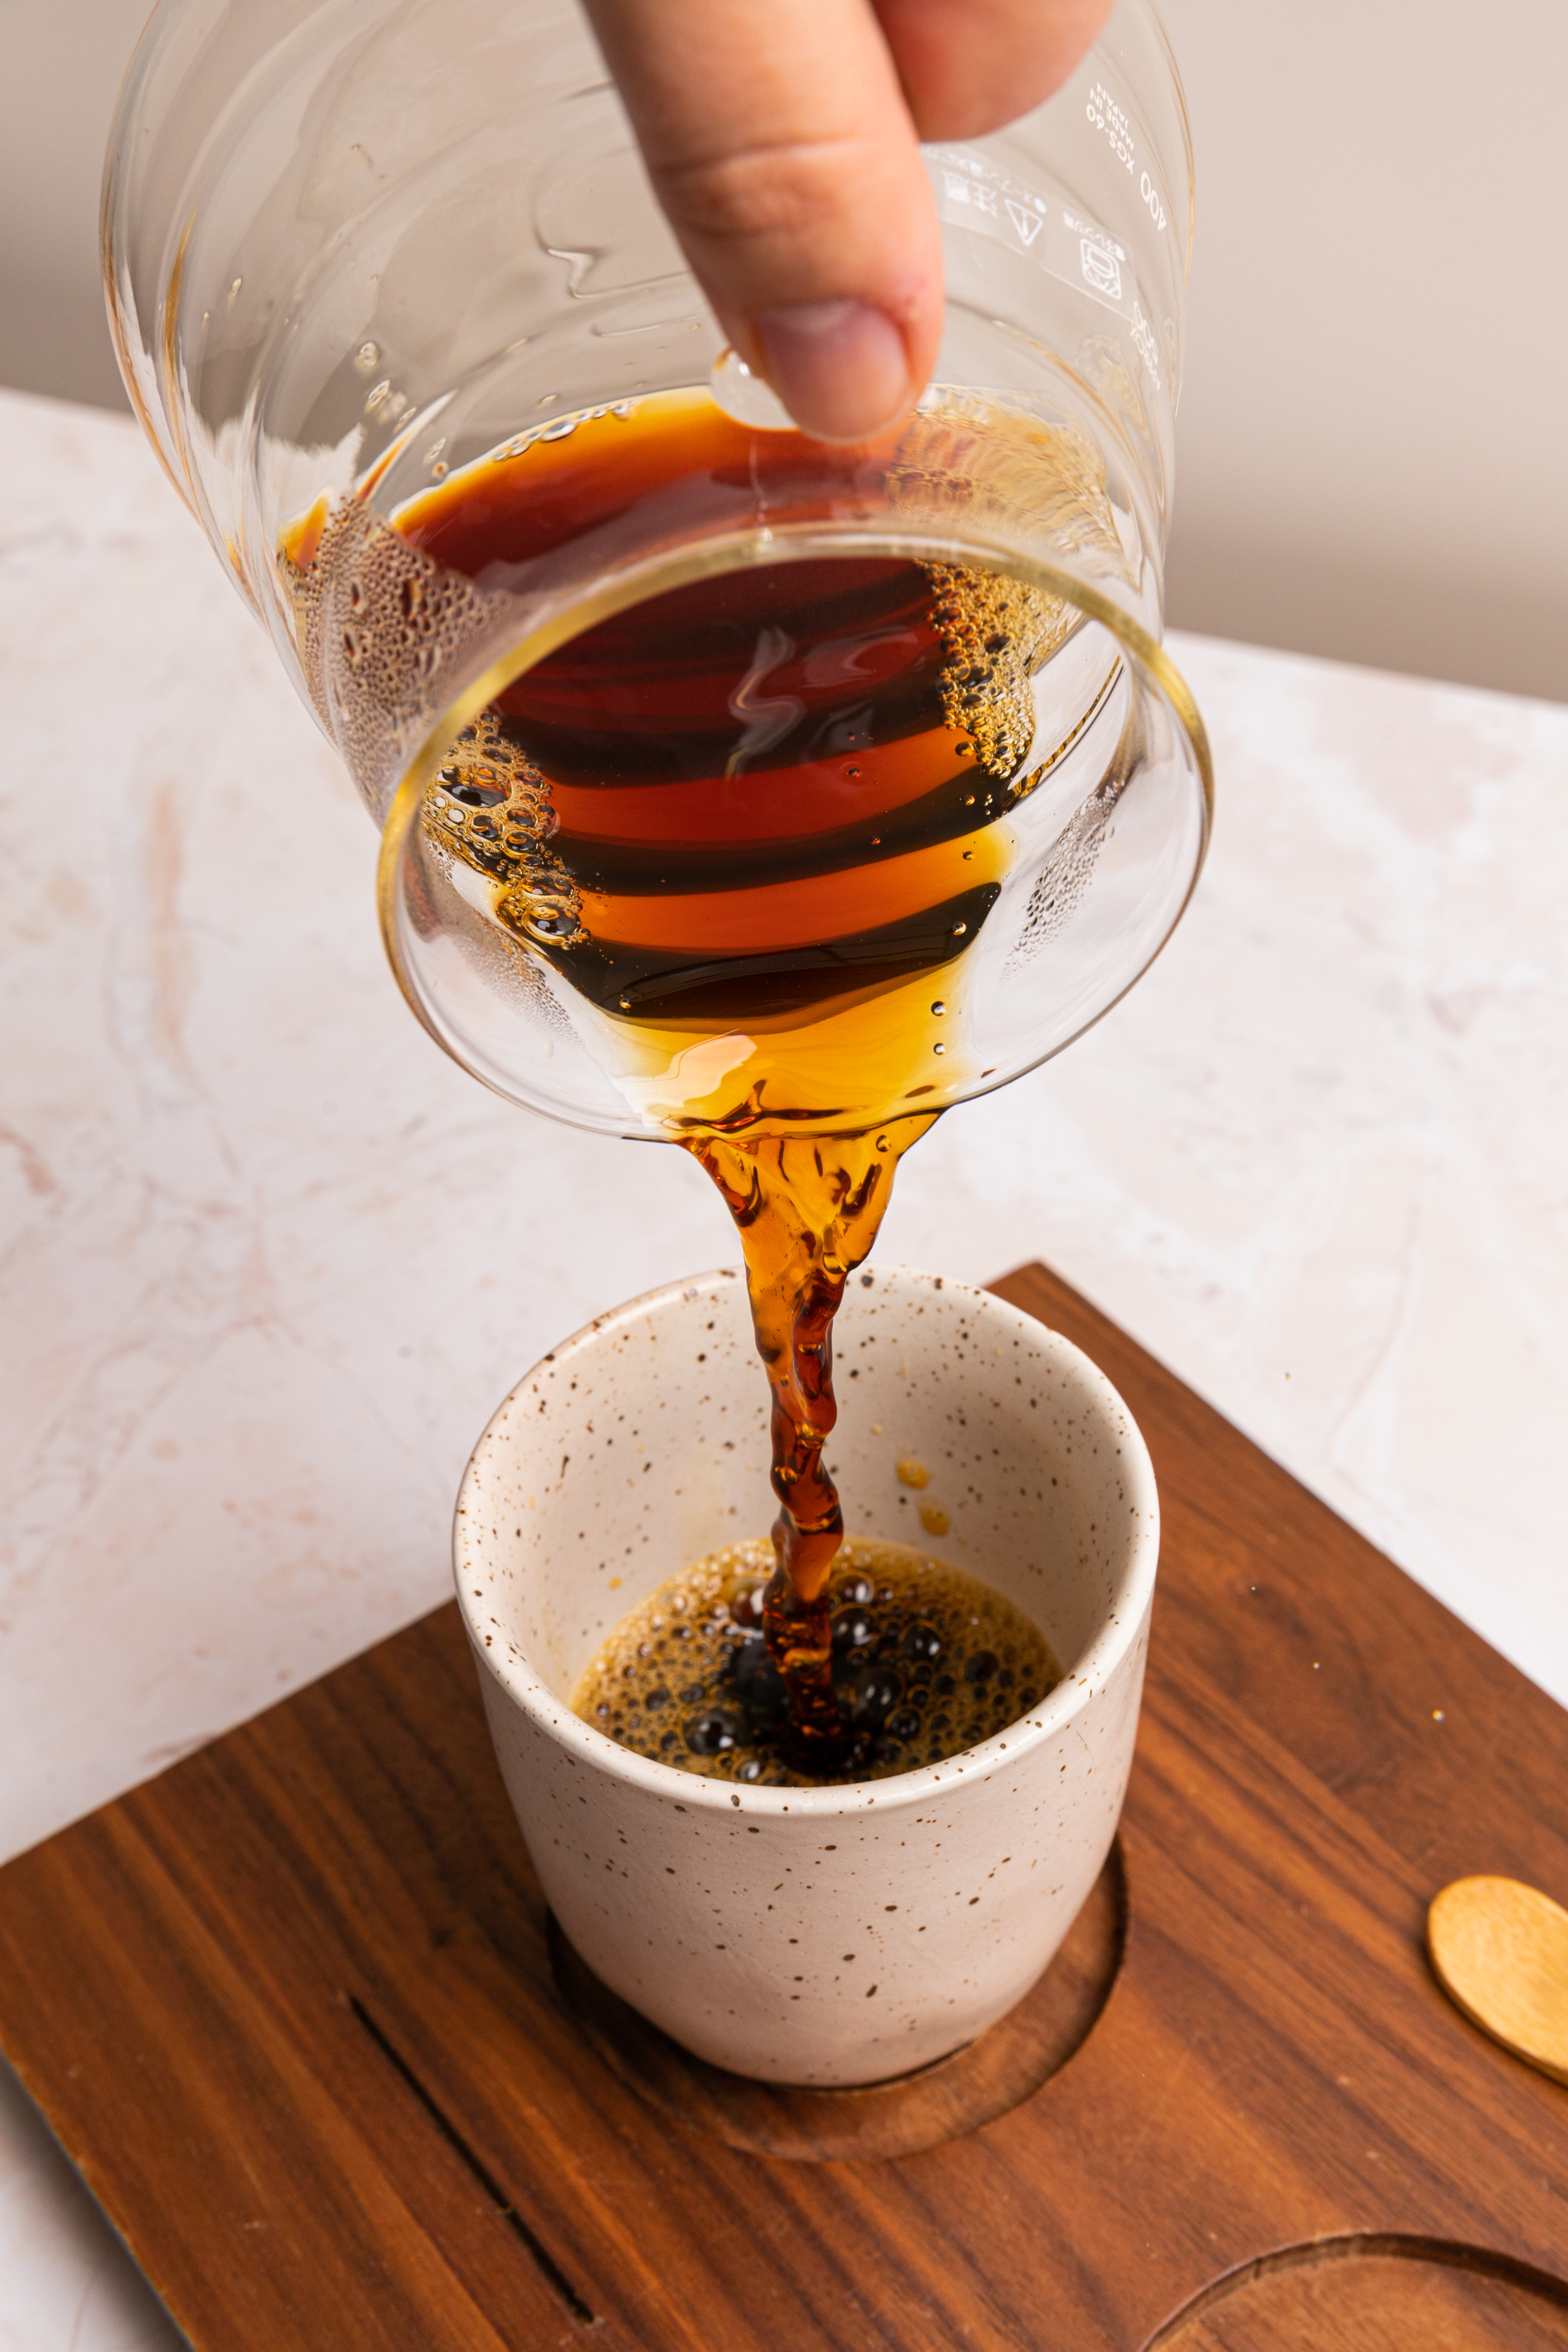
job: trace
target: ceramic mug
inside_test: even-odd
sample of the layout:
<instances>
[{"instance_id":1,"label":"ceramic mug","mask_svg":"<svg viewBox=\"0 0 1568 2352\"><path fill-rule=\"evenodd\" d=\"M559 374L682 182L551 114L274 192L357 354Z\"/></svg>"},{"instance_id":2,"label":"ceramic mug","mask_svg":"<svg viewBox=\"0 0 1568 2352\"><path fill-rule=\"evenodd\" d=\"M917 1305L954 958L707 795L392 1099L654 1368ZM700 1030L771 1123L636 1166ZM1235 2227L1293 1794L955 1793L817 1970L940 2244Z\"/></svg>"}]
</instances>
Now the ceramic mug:
<instances>
[{"instance_id":1,"label":"ceramic mug","mask_svg":"<svg viewBox=\"0 0 1568 2352\"><path fill-rule=\"evenodd\" d=\"M1158 1546L1156 1487L1142 1437L1117 1392L1082 1351L1019 1310L961 1283L880 1265L854 1277L838 1319L834 1355L841 1412L829 1458L843 1496L847 1532L915 1543L998 1588L1040 1627L1063 1670L1061 1682L1020 1720L956 1759L870 1783L802 1790L709 1780L627 1750L570 1711L576 1678L624 1613L677 1568L768 1526L768 1391L755 1356L744 1280L727 1269L661 1288L606 1314L547 1355L507 1397L476 1446L459 1493L454 1541L457 1585L502 1772L548 1901L568 1939L603 1983L702 2059L751 2077L797 2084L862 2085L920 2068L970 2041L1019 2000L1051 1961L1102 1868L1116 1827L1133 1753ZM922 1489L896 1475L913 1456L929 1474ZM939 1541L922 1529L921 1507L947 1518Z\"/></svg>"}]
</instances>

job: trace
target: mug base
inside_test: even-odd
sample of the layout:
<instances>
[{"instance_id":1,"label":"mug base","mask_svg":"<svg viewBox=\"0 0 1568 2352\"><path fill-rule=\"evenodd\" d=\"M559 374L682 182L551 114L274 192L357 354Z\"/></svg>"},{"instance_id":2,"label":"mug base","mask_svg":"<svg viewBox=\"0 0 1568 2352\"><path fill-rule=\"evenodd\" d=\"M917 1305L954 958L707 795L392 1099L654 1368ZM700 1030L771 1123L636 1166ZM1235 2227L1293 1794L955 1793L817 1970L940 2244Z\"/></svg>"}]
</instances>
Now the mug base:
<instances>
[{"instance_id":1,"label":"mug base","mask_svg":"<svg viewBox=\"0 0 1568 2352\"><path fill-rule=\"evenodd\" d=\"M1061 2068L1087 2038L1104 2007L1120 1966L1125 1934L1125 1885L1119 1840L1051 1966L1010 2011L972 2042L908 2074L849 2089L764 2083L719 2068L690 2053L602 1984L550 1916L548 1933L553 1973L562 1998L596 2054L629 2088L677 2123L756 2154L803 2161L869 2160L906 2156L964 2136L1019 2105Z\"/></svg>"}]
</instances>

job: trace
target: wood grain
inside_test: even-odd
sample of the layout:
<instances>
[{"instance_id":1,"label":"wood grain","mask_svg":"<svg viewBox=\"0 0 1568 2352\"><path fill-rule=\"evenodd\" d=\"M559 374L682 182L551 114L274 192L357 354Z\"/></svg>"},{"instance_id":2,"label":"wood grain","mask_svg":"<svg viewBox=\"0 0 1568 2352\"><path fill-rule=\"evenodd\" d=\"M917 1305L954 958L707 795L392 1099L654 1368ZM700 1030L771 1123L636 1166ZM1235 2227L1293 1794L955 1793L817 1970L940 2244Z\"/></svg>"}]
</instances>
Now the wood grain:
<instances>
[{"instance_id":1,"label":"wood grain","mask_svg":"<svg viewBox=\"0 0 1568 2352\"><path fill-rule=\"evenodd\" d=\"M302 2343L427 2352L592 2341L658 2352L1136 2352L1174 2326L1186 2352L1424 2342L1523 2347L1560 2342L1568 2170L1568 2093L1487 2042L1442 1996L1423 1955L1425 1906L1448 1879L1490 1870L1568 1895L1563 1715L1131 1342L1040 1268L999 1287L1086 1346L1122 1390L1147 1435L1162 1489L1166 1533L1145 1722L1123 1830L1128 1916L1124 1960L1099 2021L1037 2093L964 2137L893 2160L783 2163L676 2121L652 2078L635 2090L597 2054L555 1984L543 1905L495 1770L456 1612L440 1611L0 1872L0 2042L199 2352L294 2352ZM1389 2334L1411 2292L1437 2314L1427 2333Z\"/></svg>"}]
</instances>

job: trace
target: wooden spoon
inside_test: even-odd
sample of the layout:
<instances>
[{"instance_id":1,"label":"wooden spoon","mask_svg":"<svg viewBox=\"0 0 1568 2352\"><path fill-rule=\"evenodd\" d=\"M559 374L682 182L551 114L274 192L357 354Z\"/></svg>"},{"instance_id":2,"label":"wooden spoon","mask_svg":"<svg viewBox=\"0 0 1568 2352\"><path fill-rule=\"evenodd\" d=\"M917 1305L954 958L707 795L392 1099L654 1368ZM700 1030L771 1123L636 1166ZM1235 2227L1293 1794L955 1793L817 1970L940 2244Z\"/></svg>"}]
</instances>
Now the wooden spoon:
<instances>
[{"instance_id":1,"label":"wooden spoon","mask_svg":"<svg viewBox=\"0 0 1568 2352\"><path fill-rule=\"evenodd\" d=\"M1445 1991L1471 2021L1509 2051L1560 2082L1568 2083L1568 1911L1533 1887L1510 1878L1478 1875L1457 1880L1441 1890L1428 1908L1427 1942L1433 1968Z\"/></svg>"}]
</instances>

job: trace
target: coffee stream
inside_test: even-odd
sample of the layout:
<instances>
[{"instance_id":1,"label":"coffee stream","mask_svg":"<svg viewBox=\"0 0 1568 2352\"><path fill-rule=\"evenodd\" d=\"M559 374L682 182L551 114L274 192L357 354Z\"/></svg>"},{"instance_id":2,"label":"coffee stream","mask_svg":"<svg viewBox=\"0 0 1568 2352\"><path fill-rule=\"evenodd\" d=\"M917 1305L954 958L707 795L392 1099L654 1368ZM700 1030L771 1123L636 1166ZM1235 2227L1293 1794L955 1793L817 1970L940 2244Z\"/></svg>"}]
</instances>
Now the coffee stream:
<instances>
[{"instance_id":1,"label":"coffee stream","mask_svg":"<svg viewBox=\"0 0 1568 2352\"><path fill-rule=\"evenodd\" d=\"M787 1690L800 1765L819 1757L824 1774L836 1769L849 1736L834 1692L829 1575L844 1537L841 1507L822 1452L837 1421L831 1360L832 1325L849 1275L869 1253L887 1206L897 1160L934 1122L928 1114L894 1122L875 1135L844 1139L805 1135L750 1143L709 1136L688 1144L720 1190L740 1232L758 1345L771 1386L771 1481L780 1507L772 1532L778 1564L766 1590L763 1623L768 1645Z\"/></svg>"},{"instance_id":2,"label":"coffee stream","mask_svg":"<svg viewBox=\"0 0 1568 2352\"><path fill-rule=\"evenodd\" d=\"M923 1104L966 1073L965 969L1008 869L1005 812L1037 779L1024 771L1035 732L1031 677L1070 634L1075 615L1057 599L1001 574L896 556L814 556L749 564L665 592L584 630L518 677L455 742L421 810L422 839L443 893L438 919L483 961L503 950L545 1017L585 1029L649 1124L688 1148L720 1190L740 1234L759 1349L770 1383L777 1567L765 1596L766 1638L789 1695L798 1764L830 1777L852 1744L832 1685L829 1578L844 1528L823 1450L835 1423L831 1333L846 1280L874 1242L899 1159L936 1116ZM651 541L702 525L707 499L740 478L786 512L793 482L827 460L794 434L752 434L698 393L652 396L520 436L381 520L363 502L318 503L280 551L308 684L361 772L384 756L389 715L541 551L582 533L624 534L645 508ZM888 465L920 472L920 449L909 441Z\"/></svg>"}]
</instances>

